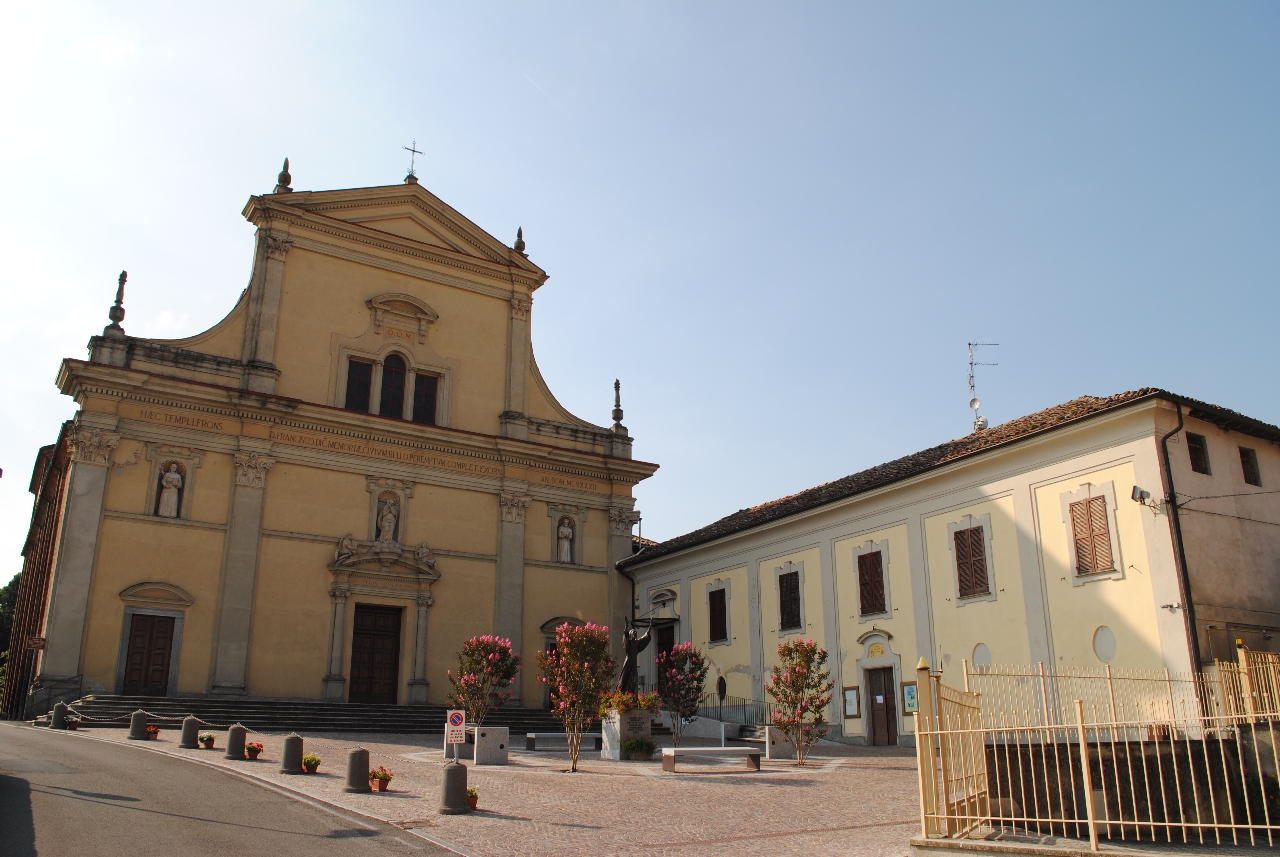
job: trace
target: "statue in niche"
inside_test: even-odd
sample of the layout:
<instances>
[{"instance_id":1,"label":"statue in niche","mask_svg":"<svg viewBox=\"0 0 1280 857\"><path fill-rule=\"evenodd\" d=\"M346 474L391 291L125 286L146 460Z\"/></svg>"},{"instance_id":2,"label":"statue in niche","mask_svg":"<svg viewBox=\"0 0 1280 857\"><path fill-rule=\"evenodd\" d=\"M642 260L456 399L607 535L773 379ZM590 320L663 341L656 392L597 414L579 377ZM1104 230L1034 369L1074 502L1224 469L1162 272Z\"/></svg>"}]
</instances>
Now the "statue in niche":
<instances>
[{"instance_id":1,"label":"statue in niche","mask_svg":"<svg viewBox=\"0 0 1280 857\"><path fill-rule=\"evenodd\" d=\"M570 517L566 516L559 521L557 532L557 561L563 563L573 563L573 546L574 532L573 521Z\"/></svg>"},{"instance_id":2,"label":"statue in niche","mask_svg":"<svg viewBox=\"0 0 1280 857\"><path fill-rule=\"evenodd\" d=\"M335 552L335 564L342 564L352 558L355 554L358 548L358 544L354 538L352 533L349 532L341 539Z\"/></svg>"},{"instance_id":3,"label":"statue in niche","mask_svg":"<svg viewBox=\"0 0 1280 857\"><path fill-rule=\"evenodd\" d=\"M179 471L177 463L170 462L167 469L162 474L160 478L160 493L157 504L156 515L161 517L172 518L177 518L179 514L180 501L183 478Z\"/></svg>"},{"instance_id":4,"label":"statue in niche","mask_svg":"<svg viewBox=\"0 0 1280 857\"><path fill-rule=\"evenodd\" d=\"M395 544L398 518L396 505L388 502L383 508L377 519L378 535L377 541L384 544Z\"/></svg>"}]
</instances>

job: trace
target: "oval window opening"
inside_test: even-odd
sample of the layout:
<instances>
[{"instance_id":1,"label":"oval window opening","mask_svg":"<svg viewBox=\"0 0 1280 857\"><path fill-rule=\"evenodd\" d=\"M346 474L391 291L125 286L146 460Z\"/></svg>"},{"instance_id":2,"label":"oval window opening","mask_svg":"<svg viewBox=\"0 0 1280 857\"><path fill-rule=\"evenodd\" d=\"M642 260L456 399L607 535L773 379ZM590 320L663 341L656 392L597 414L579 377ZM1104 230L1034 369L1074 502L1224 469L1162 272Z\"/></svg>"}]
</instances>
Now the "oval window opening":
<instances>
[{"instance_id":1,"label":"oval window opening","mask_svg":"<svg viewBox=\"0 0 1280 857\"><path fill-rule=\"evenodd\" d=\"M1114 633L1109 627L1104 625L1097 628L1093 637L1093 648L1096 656L1104 663L1109 663L1114 659L1117 649L1117 643Z\"/></svg>"},{"instance_id":2,"label":"oval window opening","mask_svg":"<svg viewBox=\"0 0 1280 857\"><path fill-rule=\"evenodd\" d=\"M976 666L989 666L993 663L992 655L988 646L984 643L978 643L975 647L972 654L973 662Z\"/></svg>"}]
</instances>

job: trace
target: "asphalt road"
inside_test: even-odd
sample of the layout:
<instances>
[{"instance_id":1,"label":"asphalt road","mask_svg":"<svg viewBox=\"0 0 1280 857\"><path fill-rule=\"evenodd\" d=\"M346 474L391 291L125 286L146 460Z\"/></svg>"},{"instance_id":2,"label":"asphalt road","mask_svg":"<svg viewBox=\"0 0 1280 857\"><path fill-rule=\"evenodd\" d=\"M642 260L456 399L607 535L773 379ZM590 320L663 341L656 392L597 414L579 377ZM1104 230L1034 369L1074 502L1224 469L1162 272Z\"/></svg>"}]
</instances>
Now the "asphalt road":
<instances>
[{"instance_id":1,"label":"asphalt road","mask_svg":"<svg viewBox=\"0 0 1280 857\"><path fill-rule=\"evenodd\" d=\"M401 829L277 791L222 770L142 750L94 740L84 735L0 723L0 854L4 857L111 857L152 853L170 857L266 854L281 857L292 855L443 855L452 853Z\"/></svg>"}]
</instances>

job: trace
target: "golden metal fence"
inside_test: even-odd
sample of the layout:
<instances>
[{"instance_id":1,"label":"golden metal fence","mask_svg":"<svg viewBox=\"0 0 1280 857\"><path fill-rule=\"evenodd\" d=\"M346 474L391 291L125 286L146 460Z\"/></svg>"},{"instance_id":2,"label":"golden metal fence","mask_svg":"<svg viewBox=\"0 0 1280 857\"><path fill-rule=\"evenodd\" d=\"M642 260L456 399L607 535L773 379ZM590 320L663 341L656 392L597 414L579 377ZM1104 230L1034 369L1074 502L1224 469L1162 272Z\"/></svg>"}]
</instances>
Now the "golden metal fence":
<instances>
[{"instance_id":1,"label":"golden metal fence","mask_svg":"<svg viewBox=\"0 0 1280 857\"><path fill-rule=\"evenodd\" d=\"M984 675L1005 677L991 682L1002 705L1023 700L1024 707L995 707L985 693L950 688L926 670L918 671L919 709L916 721L922 832L926 837L1055 836L1087 840L1096 851L1100 840L1273 846L1280 842L1279 713L1260 710L1276 699L1274 673L1253 679L1259 668L1246 662L1238 669L1233 665L1209 682L1158 676L1052 674L1011 667L987 671ZM1052 705L1071 689L1088 691L1062 705ZM1209 686L1230 692L1207 700L1198 694ZM1007 678L1035 678L1031 691ZM1019 693L1003 692L1001 681ZM1217 712L1228 705L1233 713Z\"/></svg>"}]
</instances>

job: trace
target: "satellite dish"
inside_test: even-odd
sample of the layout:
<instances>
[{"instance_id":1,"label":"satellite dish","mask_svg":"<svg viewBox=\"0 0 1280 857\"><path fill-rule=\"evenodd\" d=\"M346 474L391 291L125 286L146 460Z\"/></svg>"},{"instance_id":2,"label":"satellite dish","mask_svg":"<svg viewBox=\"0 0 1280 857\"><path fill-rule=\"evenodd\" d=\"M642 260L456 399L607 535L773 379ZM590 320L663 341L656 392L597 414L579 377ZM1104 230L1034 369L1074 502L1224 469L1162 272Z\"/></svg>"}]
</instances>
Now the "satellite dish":
<instances>
[{"instance_id":1,"label":"satellite dish","mask_svg":"<svg viewBox=\"0 0 1280 857\"><path fill-rule=\"evenodd\" d=\"M981 406L981 402L978 398L974 397L969 401L969 406L972 410L976 412Z\"/></svg>"}]
</instances>

